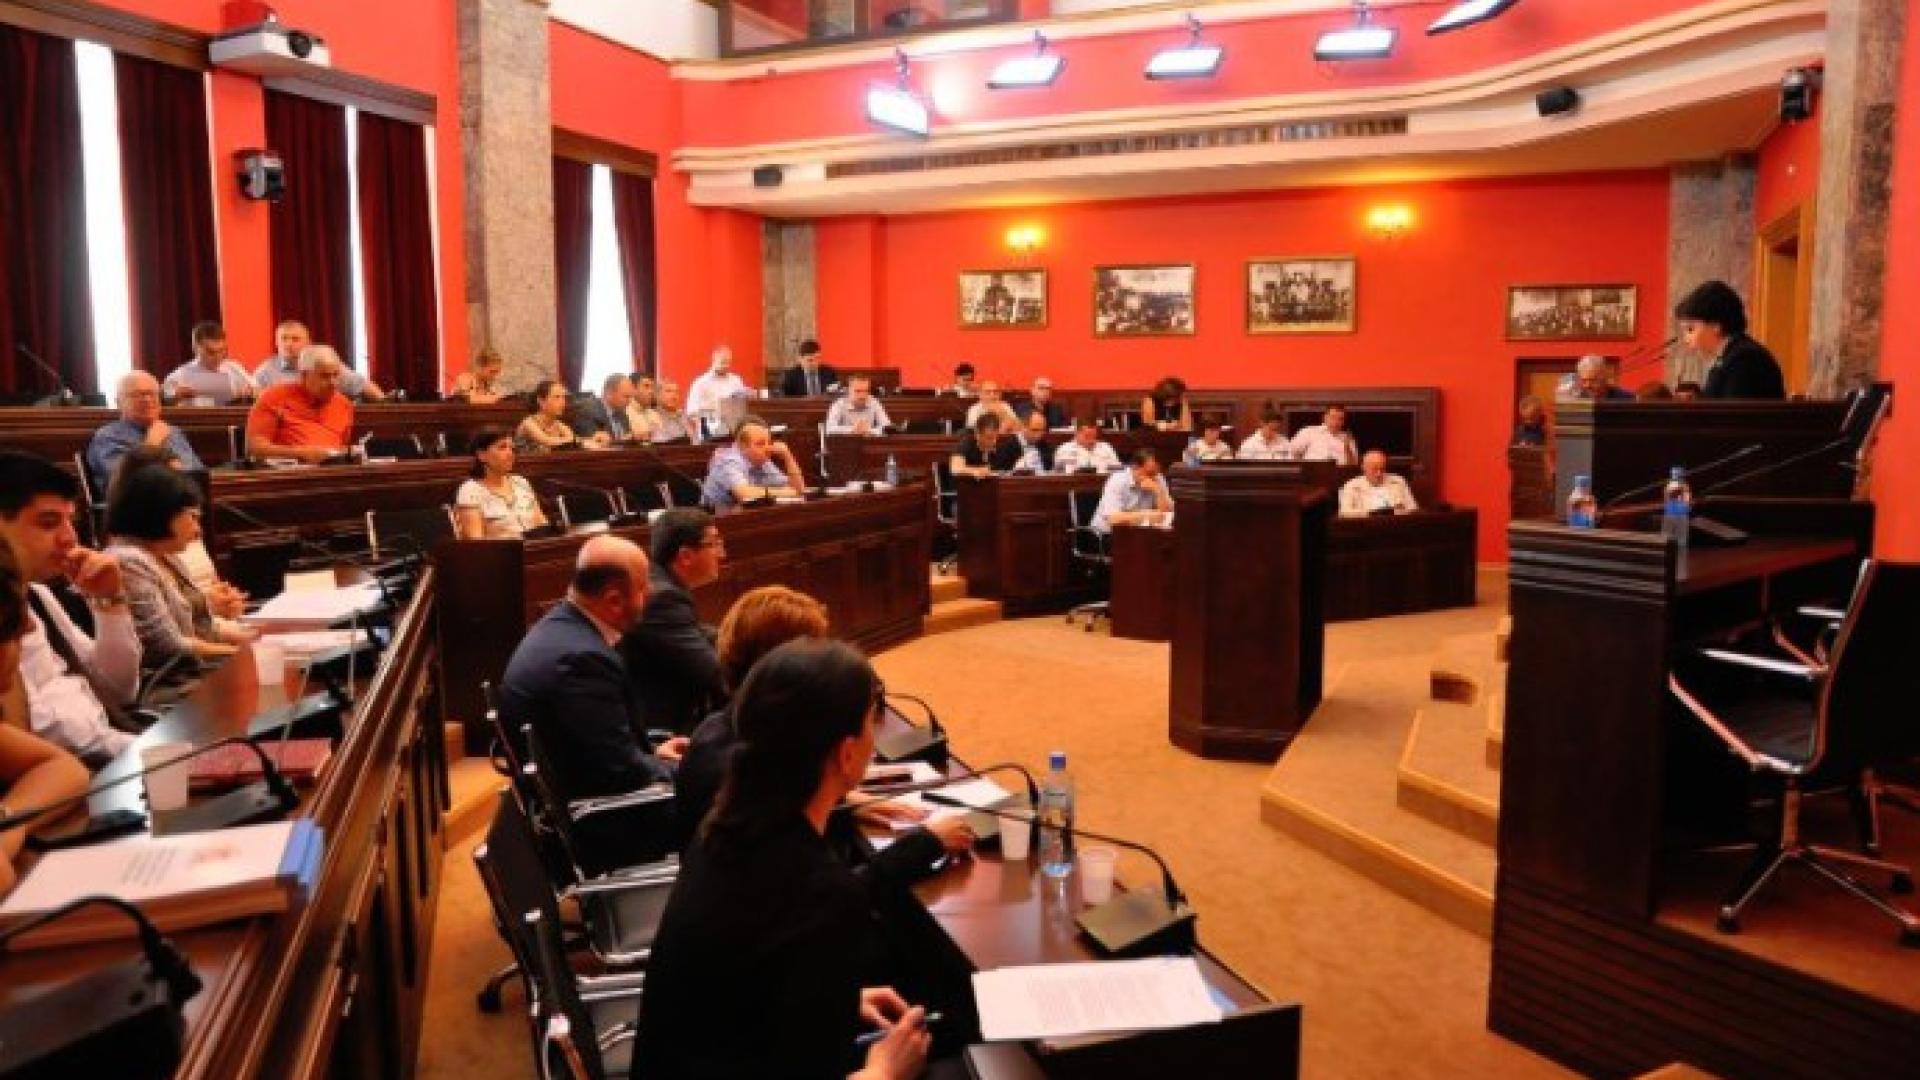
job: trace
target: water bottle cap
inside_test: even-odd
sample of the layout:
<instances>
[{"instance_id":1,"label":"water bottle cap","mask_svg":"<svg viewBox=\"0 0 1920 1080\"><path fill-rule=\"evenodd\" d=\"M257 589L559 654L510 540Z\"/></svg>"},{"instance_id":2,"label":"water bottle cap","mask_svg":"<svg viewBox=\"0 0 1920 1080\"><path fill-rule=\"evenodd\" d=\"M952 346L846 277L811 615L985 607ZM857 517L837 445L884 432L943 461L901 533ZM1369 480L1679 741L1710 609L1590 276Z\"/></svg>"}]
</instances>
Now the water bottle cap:
<instances>
[{"instance_id":1,"label":"water bottle cap","mask_svg":"<svg viewBox=\"0 0 1920 1080\"><path fill-rule=\"evenodd\" d=\"M1683 480L1686 475L1685 467L1671 467L1670 473L1670 477L1675 480Z\"/></svg>"},{"instance_id":2,"label":"water bottle cap","mask_svg":"<svg viewBox=\"0 0 1920 1080\"><path fill-rule=\"evenodd\" d=\"M1052 751L1049 756L1050 769L1055 770L1063 770L1066 768L1067 758L1065 751Z\"/></svg>"},{"instance_id":3,"label":"water bottle cap","mask_svg":"<svg viewBox=\"0 0 1920 1080\"><path fill-rule=\"evenodd\" d=\"M1585 486L1590 485L1591 479L1589 475L1575 475L1574 480L1575 486Z\"/></svg>"}]
</instances>

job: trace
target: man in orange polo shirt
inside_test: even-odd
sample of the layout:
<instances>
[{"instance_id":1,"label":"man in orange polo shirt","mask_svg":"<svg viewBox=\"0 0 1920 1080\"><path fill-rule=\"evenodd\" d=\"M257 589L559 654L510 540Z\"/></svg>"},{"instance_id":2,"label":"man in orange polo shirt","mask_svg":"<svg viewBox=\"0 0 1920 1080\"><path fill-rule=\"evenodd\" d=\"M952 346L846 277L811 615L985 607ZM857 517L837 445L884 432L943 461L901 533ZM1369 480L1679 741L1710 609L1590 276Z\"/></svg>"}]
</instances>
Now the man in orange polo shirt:
<instances>
[{"instance_id":1,"label":"man in orange polo shirt","mask_svg":"<svg viewBox=\"0 0 1920 1080\"><path fill-rule=\"evenodd\" d=\"M247 452L252 458L279 457L315 463L348 449L354 420L354 404L337 390L345 365L331 346L315 345L302 350L297 362L299 381L275 385L261 391L249 415L247 427Z\"/></svg>"}]
</instances>

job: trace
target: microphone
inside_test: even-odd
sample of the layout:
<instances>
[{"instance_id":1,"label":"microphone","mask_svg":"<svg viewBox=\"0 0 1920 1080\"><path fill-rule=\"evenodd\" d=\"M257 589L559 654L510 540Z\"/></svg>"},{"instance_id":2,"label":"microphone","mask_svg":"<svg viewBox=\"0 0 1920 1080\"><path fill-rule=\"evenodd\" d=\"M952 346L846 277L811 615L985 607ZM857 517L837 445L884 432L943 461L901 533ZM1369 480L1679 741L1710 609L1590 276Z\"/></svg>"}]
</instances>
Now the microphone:
<instances>
[{"instance_id":1,"label":"microphone","mask_svg":"<svg viewBox=\"0 0 1920 1080\"><path fill-rule=\"evenodd\" d=\"M1764 477L1848 445L1852 439L1843 435L1806 451L1755 468L1739 474L1701 490L1698 494L1702 496L1724 490L1753 479ZM1839 462L1840 468L1848 468L1847 463Z\"/></svg>"},{"instance_id":2,"label":"microphone","mask_svg":"<svg viewBox=\"0 0 1920 1080\"><path fill-rule=\"evenodd\" d=\"M1162 874L1162 889L1158 896L1149 890L1121 892L1108 901L1081 912L1075 920L1083 933L1105 954L1119 956L1145 956L1171 953L1188 954L1196 947L1195 925L1197 917L1177 884L1168 864L1157 852L1144 844L1069 826L1068 836L1085 836L1144 854L1155 862ZM1047 828L1037 817L988 808L974 807L934 791L925 795L926 801L1017 822L1024 822L1036 829Z\"/></svg>"},{"instance_id":3,"label":"microphone","mask_svg":"<svg viewBox=\"0 0 1920 1080\"><path fill-rule=\"evenodd\" d=\"M1752 455L1764 449L1764 443L1753 443L1732 453L1702 465L1685 467L1690 477L1706 472ZM1670 475L1628 491L1609 500L1600 507L1603 512L1616 507L1634 497L1660 489L1670 480Z\"/></svg>"},{"instance_id":4,"label":"microphone","mask_svg":"<svg viewBox=\"0 0 1920 1080\"><path fill-rule=\"evenodd\" d=\"M605 500L609 513L609 522L616 518L624 519L630 516L621 510L620 504L612 491L555 477L540 477L541 482L566 491L590 494ZM559 499L564 513L565 508L564 495ZM573 527L570 515L568 515L568 526Z\"/></svg>"},{"instance_id":5,"label":"microphone","mask_svg":"<svg viewBox=\"0 0 1920 1080\"><path fill-rule=\"evenodd\" d=\"M23 342L16 343L17 350L44 373L52 379L57 389L56 393L43 400L43 403L66 407L78 406L78 399L66 382L64 376L40 357Z\"/></svg>"},{"instance_id":6,"label":"microphone","mask_svg":"<svg viewBox=\"0 0 1920 1080\"><path fill-rule=\"evenodd\" d=\"M1017 772L1023 777L1030 806L1037 806L1039 802L1039 788L1037 780L1025 766L1016 762L1004 762L977 768L962 765L961 773L945 775L935 780L895 784L864 785L859 789L864 793L885 799L904 795L937 790L965 780L984 776L998 772Z\"/></svg>"},{"instance_id":7,"label":"microphone","mask_svg":"<svg viewBox=\"0 0 1920 1080\"><path fill-rule=\"evenodd\" d=\"M876 756L886 764L920 760L943 769L947 767L950 756L947 734L931 706L923 700L910 694L888 694L890 700L901 700L913 702L925 712L928 722L925 728L907 722L904 730L887 730L876 737L875 748Z\"/></svg>"},{"instance_id":8,"label":"microphone","mask_svg":"<svg viewBox=\"0 0 1920 1080\"><path fill-rule=\"evenodd\" d=\"M203 984L182 954L135 905L115 896L83 896L0 932L0 951L11 940L91 906L110 906L125 914L137 927L142 957L76 977L10 1007L0 1018L0 1076L107 1076L159 1080L173 1075L183 1056L185 1029L182 1006L200 992Z\"/></svg>"},{"instance_id":9,"label":"microphone","mask_svg":"<svg viewBox=\"0 0 1920 1080\"><path fill-rule=\"evenodd\" d=\"M249 747L261 762L263 780L217 798L173 811L156 813L153 830L157 836L189 833L276 820L298 805L298 795L271 758L255 741L248 736L231 736L207 744L155 764L100 782L77 794L0 818L0 833L16 829L126 783L203 756L228 746L243 745Z\"/></svg>"}]
</instances>

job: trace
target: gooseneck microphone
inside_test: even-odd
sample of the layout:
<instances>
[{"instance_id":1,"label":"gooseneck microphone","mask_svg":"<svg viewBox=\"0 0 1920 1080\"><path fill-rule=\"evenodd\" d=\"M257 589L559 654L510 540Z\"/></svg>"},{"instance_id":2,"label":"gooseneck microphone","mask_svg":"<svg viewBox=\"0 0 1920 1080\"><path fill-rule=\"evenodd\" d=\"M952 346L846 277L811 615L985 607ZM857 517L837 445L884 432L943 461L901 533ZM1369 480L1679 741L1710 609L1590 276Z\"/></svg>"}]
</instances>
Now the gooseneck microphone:
<instances>
[{"instance_id":1,"label":"gooseneck microphone","mask_svg":"<svg viewBox=\"0 0 1920 1080\"><path fill-rule=\"evenodd\" d=\"M1703 495L1715 493L1748 481L1765 477L1848 445L1852 441L1849 436L1843 435L1806 451L1743 472L1702 490L1699 494ZM1834 463L1842 468L1850 467L1848 462Z\"/></svg>"},{"instance_id":2,"label":"gooseneck microphone","mask_svg":"<svg viewBox=\"0 0 1920 1080\"><path fill-rule=\"evenodd\" d=\"M271 757L251 737L231 735L162 761L94 785L81 792L53 802L15 812L0 819L0 832L10 831L66 809L103 792L164 769L171 768L229 746L245 745L260 761L263 780L225 795L166 814L165 834L188 833L275 820L298 805L298 795Z\"/></svg>"},{"instance_id":3,"label":"gooseneck microphone","mask_svg":"<svg viewBox=\"0 0 1920 1080\"><path fill-rule=\"evenodd\" d=\"M43 403L66 407L78 406L79 400L68 384L63 374L45 361L24 343L16 343L17 350L41 371L52 379L57 389L55 394L49 396Z\"/></svg>"},{"instance_id":4,"label":"gooseneck microphone","mask_svg":"<svg viewBox=\"0 0 1920 1080\"><path fill-rule=\"evenodd\" d=\"M1159 894L1149 890L1121 892L1105 902L1087 909L1076 916L1076 923L1091 941L1106 954L1121 956L1163 955L1169 953L1190 953L1196 946L1195 924L1197 919L1164 859L1147 845L1073 826L1068 829L1069 836L1087 837L1142 853L1153 860L1163 875ZM1036 829L1047 828L1036 816L973 806L936 791L923 796L929 802L1027 824Z\"/></svg>"},{"instance_id":5,"label":"gooseneck microphone","mask_svg":"<svg viewBox=\"0 0 1920 1080\"><path fill-rule=\"evenodd\" d=\"M926 728L906 723L903 730L890 730L879 733L876 738L876 754L883 762L892 763L920 760L944 769L950 757L947 734L930 705L920 698L908 694L890 693L888 699L914 702L925 712L928 722Z\"/></svg>"},{"instance_id":6,"label":"gooseneck microphone","mask_svg":"<svg viewBox=\"0 0 1920 1080\"><path fill-rule=\"evenodd\" d=\"M1684 466L1690 478L1713 470L1757 453L1764 449L1764 443L1754 443L1707 463L1695 466ZM1670 475L1615 496L1601 506L1602 511L1614 508L1635 497L1661 489L1670 481Z\"/></svg>"}]
</instances>

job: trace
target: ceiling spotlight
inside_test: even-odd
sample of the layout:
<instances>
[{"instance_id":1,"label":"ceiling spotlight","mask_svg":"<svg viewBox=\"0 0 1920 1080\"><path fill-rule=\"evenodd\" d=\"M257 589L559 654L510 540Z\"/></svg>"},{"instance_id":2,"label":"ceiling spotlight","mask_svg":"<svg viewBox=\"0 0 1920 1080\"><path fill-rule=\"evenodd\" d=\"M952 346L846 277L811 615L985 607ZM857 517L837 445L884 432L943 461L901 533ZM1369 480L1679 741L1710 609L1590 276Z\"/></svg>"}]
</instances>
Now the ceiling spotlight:
<instances>
[{"instance_id":1,"label":"ceiling spotlight","mask_svg":"<svg viewBox=\"0 0 1920 1080\"><path fill-rule=\"evenodd\" d=\"M1043 34L1035 31L1036 54L1030 56L1016 57L1002 62L991 73L988 82L989 89L1007 89L1049 87L1058 77L1064 67L1064 56L1047 52L1047 42Z\"/></svg>"},{"instance_id":2,"label":"ceiling spotlight","mask_svg":"<svg viewBox=\"0 0 1920 1080\"><path fill-rule=\"evenodd\" d=\"M1200 43L1201 23L1193 15L1188 15L1189 38L1186 45L1161 51L1152 56L1144 72L1149 80L1210 77L1216 73L1224 57L1224 46Z\"/></svg>"},{"instance_id":3,"label":"ceiling spotlight","mask_svg":"<svg viewBox=\"0 0 1920 1080\"><path fill-rule=\"evenodd\" d=\"M1428 35L1435 35L1471 26L1494 18L1513 6L1518 0L1462 0L1432 23L1427 30Z\"/></svg>"},{"instance_id":4,"label":"ceiling spotlight","mask_svg":"<svg viewBox=\"0 0 1920 1080\"><path fill-rule=\"evenodd\" d=\"M908 61L903 51L896 49L896 80L894 85L876 84L869 86L866 95L866 112L869 120L878 126L913 136L924 137L930 133L930 112L926 101L910 87Z\"/></svg>"},{"instance_id":5,"label":"ceiling spotlight","mask_svg":"<svg viewBox=\"0 0 1920 1080\"><path fill-rule=\"evenodd\" d=\"M1315 59L1323 61L1384 58L1391 55L1397 35L1396 28L1371 24L1368 0L1355 0L1356 22L1352 27L1327 32L1320 36L1315 47Z\"/></svg>"}]
</instances>

